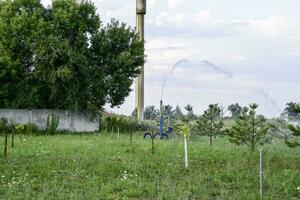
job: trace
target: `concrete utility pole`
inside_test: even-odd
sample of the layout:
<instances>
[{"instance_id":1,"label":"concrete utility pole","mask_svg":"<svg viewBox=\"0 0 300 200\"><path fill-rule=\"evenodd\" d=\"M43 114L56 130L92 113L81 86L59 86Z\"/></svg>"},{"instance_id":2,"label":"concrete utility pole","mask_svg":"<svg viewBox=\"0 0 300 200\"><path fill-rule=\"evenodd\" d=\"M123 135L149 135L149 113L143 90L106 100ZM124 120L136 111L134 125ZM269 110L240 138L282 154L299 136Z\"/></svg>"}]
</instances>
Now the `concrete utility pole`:
<instances>
[{"instance_id":1,"label":"concrete utility pole","mask_svg":"<svg viewBox=\"0 0 300 200\"><path fill-rule=\"evenodd\" d=\"M136 82L135 91L136 91L135 95L137 96L135 98L136 104L135 108L136 106L137 117L138 123L141 123L144 118L144 66L141 66L141 74L137 77ZM144 17L146 13L146 0L136 0L136 4L137 22L137 30L141 38L141 40L144 40Z\"/></svg>"}]
</instances>

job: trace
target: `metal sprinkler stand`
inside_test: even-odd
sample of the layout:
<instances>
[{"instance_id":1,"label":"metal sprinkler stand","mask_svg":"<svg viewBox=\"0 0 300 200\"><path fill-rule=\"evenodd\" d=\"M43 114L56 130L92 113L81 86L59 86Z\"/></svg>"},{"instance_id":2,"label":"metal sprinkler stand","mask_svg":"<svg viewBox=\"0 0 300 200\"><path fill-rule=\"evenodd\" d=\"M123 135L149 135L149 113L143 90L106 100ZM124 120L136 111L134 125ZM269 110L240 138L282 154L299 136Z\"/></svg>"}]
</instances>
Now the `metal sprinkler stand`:
<instances>
[{"instance_id":1,"label":"metal sprinkler stand","mask_svg":"<svg viewBox=\"0 0 300 200\"><path fill-rule=\"evenodd\" d=\"M144 138L147 139L153 138L153 137L157 139L167 140L169 137L169 133L170 135L173 131L173 128L170 127L170 114L168 109L166 118L167 118L167 131L164 131L164 118L162 109L163 107L163 102L161 99L160 104L160 110L159 123L158 132L155 134L154 135L148 132L144 134Z\"/></svg>"}]
</instances>

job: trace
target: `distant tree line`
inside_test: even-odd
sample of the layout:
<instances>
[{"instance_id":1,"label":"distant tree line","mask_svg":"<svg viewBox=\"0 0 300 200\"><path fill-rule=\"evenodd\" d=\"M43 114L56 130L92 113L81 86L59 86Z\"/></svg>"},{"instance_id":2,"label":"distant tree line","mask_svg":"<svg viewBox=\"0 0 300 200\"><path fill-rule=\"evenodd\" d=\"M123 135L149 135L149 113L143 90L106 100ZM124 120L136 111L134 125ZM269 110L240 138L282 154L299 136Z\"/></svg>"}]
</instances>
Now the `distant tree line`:
<instances>
[{"instance_id":1,"label":"distant tree line","mask_svg":"<svg viewBox=\"0 0 300 200\"><path fill-rule=\"evenodd\" d=\"M192 109L185 114L183 113L181 108L177 105L174 110L173 107L170 105L166 105L162 107L162 115L165 116L168 114L172 120L181 120L185 117L188 116L193 120L197 119L198 116L193 113L193 109ZM148 106L146 106L144 112L144 119L147 120L156 120L160 115L160 109L152 105ZM131 115L132 117L136 117L136 111L134 110ZM183 108L186 110L187 107ZM186 105L189 106L191 105Z\"/></svg>"},{"instance_id":2,"label":"distant tree line","mask_svg":"<svg viewBox=\"0 0 300 200\"><path fill-rule=\"evenodd\" d=\"M185 106L186 114L183 113L178 105L174 110L170 105L164 107L161 112L165 113L169 108L170 117L173 118L180 128L184 124L188 125L192 131L196 135L209 137L210 145L213 145L213 139L219 136L227 136L231 142L237 145L246 145L253 151L259 146L263 145L272 141L273 137L284 137L286 144L290 147L296 147L300 146L300 127L298 122L300 121L300 104L289 102L279 118L268 120L265 116L257 114L258 104L250 104L247 108L246 106L242 107L237 103L229 105L227 109L231 115L226 117L224 115L224 109L218 104L213 104L209 105L202 115L198 116L193 113L193 107L190 105ZM150 120L156 120L160 114L159 109L156 109L155 106L148 106L145 110L145 119ZM225 120L227 123L231 121L229 125L225 126Z\"/></svg>"}]
</instances>

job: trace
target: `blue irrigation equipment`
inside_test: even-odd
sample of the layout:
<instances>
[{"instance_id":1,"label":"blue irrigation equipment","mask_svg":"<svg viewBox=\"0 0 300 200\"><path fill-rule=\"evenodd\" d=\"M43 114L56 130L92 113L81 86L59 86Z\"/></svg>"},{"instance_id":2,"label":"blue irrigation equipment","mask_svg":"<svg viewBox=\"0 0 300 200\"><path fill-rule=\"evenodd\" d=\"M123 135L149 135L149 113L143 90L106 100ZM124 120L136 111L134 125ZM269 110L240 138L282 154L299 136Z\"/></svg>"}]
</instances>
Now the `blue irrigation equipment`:
<instances>
[{"instance_id":1,"label":"blue irrigation equipment","mask_svg":"<svg viewBox=\"0 0 300 200\"><path fill-rule=\"evenodd\" d=\"M164 129L165 123L165 122L162 109L163 109L163 102L161 99L160 104L160 115L158 121L159 119L159 126L157 132L153 134L148 132L144 134L144 138L147 139L155 138L158 139L167 140L169 137L169 133L170 135L173 131L173 129L174 128L170 127L170 109L168 109L166 105L165 109L166 111L166 116L167 130Z\"/></svg>"},{"instance_id":2,"label":"blue irrigation equipment","mask_svg":"<svg viewBox=\"0 0 300 200\"><path fill-rule=\"evenodd\" d=\"M152 134L148 132L144 134L144 138L149 139L154 137L158 139L163 139L165 140L169 138L169 133L170 135L173 131L173 129L174 128L170 127L170 114L171 110L166 107L165 106L166 114L167 125L167 129L165 132L164 128L164 124L163 107L163 98L165 86L169 76L167 75L164 79L162 86L160 105L160 106L159 127L157 133L153 134ZM178 66L183 63L187 63L190 62L186 59L184 59L176 62L171 71L171 75L173 74Z\"/></svg>"}]
</instances>

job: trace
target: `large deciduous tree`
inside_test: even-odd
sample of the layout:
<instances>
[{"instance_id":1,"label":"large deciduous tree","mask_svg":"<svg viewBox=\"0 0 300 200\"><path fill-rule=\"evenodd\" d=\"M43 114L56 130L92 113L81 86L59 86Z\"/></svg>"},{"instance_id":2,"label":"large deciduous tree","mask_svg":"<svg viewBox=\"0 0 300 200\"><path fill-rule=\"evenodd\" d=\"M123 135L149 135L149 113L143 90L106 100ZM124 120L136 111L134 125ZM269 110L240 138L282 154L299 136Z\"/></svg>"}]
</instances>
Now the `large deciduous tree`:
<instances>
[{"instance_id":1,"label":"large deciduous tree","mask_svg":"<svg viewBox=\"0 0 300 200\"><path fill-rule=\"evenodd\" d=\"M159 115L159 111L154 107L156 106L151 105L153 106L147 106L145 109L144 114L144 118L147 120L156 120Z\"/></svg>"},{"instance_id":2,"label":"large deciduous tree","mask_svg":"<svg viewBox=\"0 0 300 200\"><path fill-rule=\"evenodd\" d=\"M144 62L144 45L133 29L115 20L105 26L101 23L100 18L96 12L96 7L89 1L63 0L54 0L51 6L46 8L39 0L5 0L0 2L0 108L48 108L98 112L107 103L113 107L122 104L131 91L130 87L140 71L140 67Z\"/></svg>"},{"instance_id":3,"label":"large deciduous tree","mask_svg":"<svg viewBox=\"0 0 300 200\"><path fill-rule=\"evenodd\" d=\"M231 114L231 118L235 118L235 119L239 117L241 114L243 110L243 109L237 102L236 104L232 104L228 106L228 110Z\"/></svg>"},{"instance_id":4,"label":"large deciduous tree","mask_svg":"<svg viewBox=\"0 0 300 200\"><path fill-rule=\"evenodd\" d=\"M283 115L287 116L290 120L299 120L300 118L300 112L299 114L295 108L300 105L294 102L290 102L286 104L286 108L284 110L282 114Z\"/></svg>"},{"instance_id":5,"label":"large deciduous tree","mask_svg":"<svg viewBox=\"0 0 300 200\"><path fill-rule=\"evenodd\" d=\"M288 127L292 133L292 137L294 138L290 139L286 139L286 144L290 147L300 147L300 139L299 141L300 135L300 128L299 124L290 124ZM294 104L293 106L292 104L292 108L291 106L293 112L299 115L300 113L300 104Z\"/></svg>"}]
</instances>

